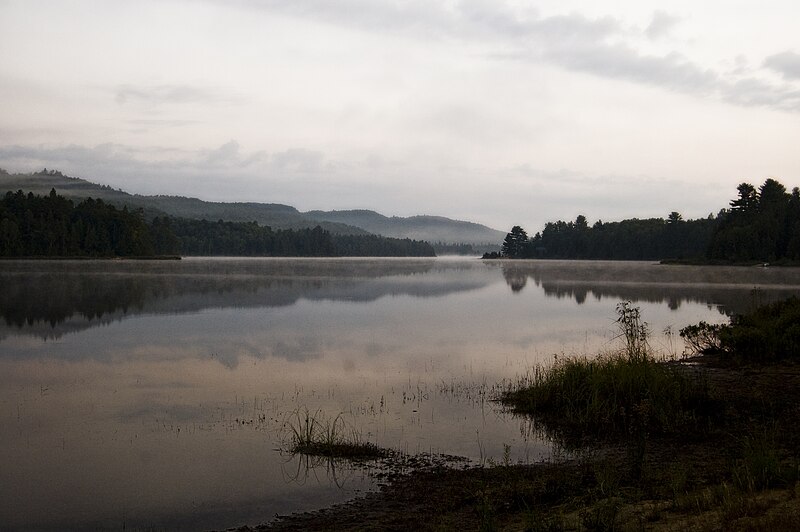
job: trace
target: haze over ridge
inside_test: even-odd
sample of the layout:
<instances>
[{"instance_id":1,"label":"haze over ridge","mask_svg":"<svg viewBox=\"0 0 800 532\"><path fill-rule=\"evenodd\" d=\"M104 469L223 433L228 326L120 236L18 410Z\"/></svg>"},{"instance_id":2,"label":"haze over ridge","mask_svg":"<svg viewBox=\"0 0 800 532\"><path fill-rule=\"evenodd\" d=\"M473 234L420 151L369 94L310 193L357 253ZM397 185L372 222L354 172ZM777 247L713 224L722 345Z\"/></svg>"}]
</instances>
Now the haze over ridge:
<instances>
[{"instance_id":1,"label":"haze over ridge","mask_svg":"<svg viewBox=\"0 0 800 532\"><path fill-rule=\"evenodd\" d=\"M0 120L0 166L25 173L47 166L141 194L181 194L187 190L207 201L258 201L295 205L301 211L371 208L392 217L431 212L505 229L515 224L536 228L549 220L586 215L589 220L663 216L676 209L687 218L707 216L710 206L724 205L738 183L772 177L795 183L800 167L794 148L800 139L800 48L794 27L800 8L793 2L753 3L632 1L603 5L592 2L446 0L397 2L374 0L272 0L139 2L9 0L0 4L0 93L6 106Z\"/></svg>"}]
</instances>

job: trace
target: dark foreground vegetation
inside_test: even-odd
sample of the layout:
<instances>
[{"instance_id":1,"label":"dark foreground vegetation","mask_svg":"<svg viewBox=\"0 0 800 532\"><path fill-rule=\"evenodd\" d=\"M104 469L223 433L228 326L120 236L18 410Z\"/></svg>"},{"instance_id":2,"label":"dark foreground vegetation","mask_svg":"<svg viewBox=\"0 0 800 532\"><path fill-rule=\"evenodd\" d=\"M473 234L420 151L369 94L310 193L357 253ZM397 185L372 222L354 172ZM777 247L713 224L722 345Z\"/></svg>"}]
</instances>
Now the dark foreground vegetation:
<instances>
[{"instance_id":1,"label":"dark foreground vegetation","mask_svg":"<svg viewBox=\"0 0 800 532\"><path fill-rule=\"evenodd\" d=\"M159 216L148 222L140 211L130 211L125 207L119 209L100 200L87 199L76 204L52 191L48 196L9 192L0 200L0 257L127 257L165 255L235 256L435 256L431 244L414 240L388 238L372 235L334 235L322 228L273 230L253 222L234 222L197 220Z\"/></svg>"},{"instance_id":2,"label":"dark foreground vegetation","mask_svg":"<svg viewBox=\"0 0 800 532\"><path fill-rule=\"evenodd\" d=\"M800 259L800 190L796 187L789 194L783 185L774 179L767 179L759 189L748 183L738 185L738 197L730 201L730 207L702 219L684 220L680 213L672 211L667 218L631 219L611 223L599 220L590 226L585 216L579 215L574 222L559 221L546 223L542 231L529 238L523 227L515 226L507 235L500 251L484 257L625 260L673 260L703 263L797 263Z\"/></svg>"},{"instance_id":3,"label":"dark foreground vegetation","mask_svg":"<svg viewBox=\"0 0 800 532\"><path fill-rule=\"evenodd\" d=\"M681 362L658 360L647 343L647 325L641 321L637 309L624 302L618 307L620 332L625 345L621 351L594 360L565 360L525 378L509 388L499 399L542 431L552 434L556 442L572 450L567 460L543 464L513 464L506 458L500 463L463 470L441 467L399 476L379 491L338 507L314 513L288 516L256 529L301 530L795 530L800 528L800 362L791 347L800 341L800 331L786 332L777 346L778 357L764 357L757 351L716 351ZM760 308L730 321L732 335L769 334L773 320L791 317L798 307L797 299Z\"/></svg>"},{"instance_id":4,"label":"dark foreground vegetation","mask_svg":"<svg viewBox=\"0 0 800 532\"><path fill-rule=\"evenodd\" d=\"M633 436L641 447L650 436L704 431L719 409L710 396L706 381L674 364L667 364L653 356L647 343L647 325L640 320L639 309L624 301L618 307L620 333L627 345L624 350L590 359L572 358L560 361L548 368L537 368L500 399L517 413L533 416L539 425L566 447L575 448L587 443L603 440L613 441Z\"/></svg>"},{"instance_id":5,"label":"dark foreground vegetation","mask_svg":"<svg viewBox=\"0 0 800 532\"><path fill-rule=\"evenodd\" d=\"M697 354L718 355L720 360L729 364L770 363L785 360L800 361L800 299L793 297L786 300L760 306L750 313L734 316L729 324L709 324L704 322L684 328L680 333L692 350Z\"/></svg>"}]
</instances>

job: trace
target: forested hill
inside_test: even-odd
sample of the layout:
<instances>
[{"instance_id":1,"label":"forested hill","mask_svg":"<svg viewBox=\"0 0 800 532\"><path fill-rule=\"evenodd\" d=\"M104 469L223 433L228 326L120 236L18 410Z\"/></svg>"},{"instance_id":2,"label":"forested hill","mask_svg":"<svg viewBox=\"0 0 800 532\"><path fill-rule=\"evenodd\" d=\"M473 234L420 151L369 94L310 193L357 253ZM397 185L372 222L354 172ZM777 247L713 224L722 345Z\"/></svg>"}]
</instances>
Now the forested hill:
<instances>
[{"instance_id":1,"label":"forested hill","mask_svg":"<svg viewBox=\"0 0 800 532\"><path fill-rule=\"evenodd\" d=\"M665 260L672 259L701 262L745 263L750 262L800 262L800 191L796 186L790 194L783 185L774 179L767 179L759 189L748 183L741 183L737 188L739 195L730 202L730 206L704 219L684 220L679 212L671 212L667 218L633 219L607 223L599 221L590 226L585 216L579 215L574 222L549 222L531 238L521 226L515 226L505 237L499 256L514 258L596 259L627 260Z\"/></svg>"},{"instance_id":2,"label":"forested hill","mask_svg":"<svg viewBox=\"0 0 800 532\"><path fill-rule=\"evenodd\" d=\"M64 175L60 171L46 170L29 174L8 174L0 169L0 192L21 190L45 196L54 188L58 194L77 201L89 198L100 199L119 208L127 205L130 210L142 209L146 219L151 220L157 216L168 216L192 219L221 220L239 222L255 222L277 229L300 229L320 226L333 234L348 235L362 235L370 233L397 238L407 238L447 244L489 244L501 241L505 233L474 223L433 216L387 217L373 211L321 211L301 212L289 205L266 203L237 203L211 202L180 196L147 196L130 194L121 190Z\"/></svg>"},{"instance_id":3,"label":"forested hill","mask_svg":"<svg viewBox=\"0 0 800 532\"><path fill-rule=\"evenodd\" d=\"M505 233L480 224L434 216L388 217L370 210L356 210L322 211L317 210L302 213L313 219L330 222L336 222L358 227L372 233L399 238L423 239L432 242L461 243L477 245L498 242L504 237Z\"/></svg>"},{"instance_id":4,"label":"forested hill","mask_svg":"<svg viewBox=\"0 0 800 532\"><path fill-rule=\"evenodd\" d=\"M0 169L0 192L21 190L39 195L46 195L54 188L59 195L78 201L89 198L100 199L119 208L126 206L132 210L142 209L145 218L149 220L157 216L171 216L191 219L222 220L236 222L255 222L277 229L293 229L312 228L318 225L334 234L367 234L362 229L337 223L320 222L312 220L298 212L295 208L287 205L264 203L236 203L208 202L194 198L178 196L148 196L131 194L121 190L64 175L60 172L46 169L40 172L28 174L8 174Z\"/></svg>"},{"instance_id":5,"label":"forested hill","mask_svg":"<svg viewBox=\"0 0 800 532\"><path fill-rule=\"evenodd\" d=\"M387 238L374 235L334 235L320 227L276 230L251 222L223 222L159 216L147 222L140 211L130 211L127 206L120 209L101 200L88 199L75 204L52 189L48 195L42 196L21 192L7 192L0 200L0 257L117 257L167 255L236 256L296 256L307 257L326 256L435 256L432 246L425 242Z\"/></svg>"}]
</instances>

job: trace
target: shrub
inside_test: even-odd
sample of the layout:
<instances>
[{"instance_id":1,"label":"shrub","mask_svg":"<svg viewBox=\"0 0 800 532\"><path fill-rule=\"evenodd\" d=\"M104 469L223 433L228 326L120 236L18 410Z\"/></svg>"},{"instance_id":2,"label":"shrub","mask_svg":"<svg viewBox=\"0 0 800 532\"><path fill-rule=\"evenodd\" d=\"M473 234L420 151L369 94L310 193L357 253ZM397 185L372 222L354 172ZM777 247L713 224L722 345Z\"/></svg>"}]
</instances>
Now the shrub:
<instances>
[{"instance_id":1,"label":"shrub","mask_svg":"<svg viewBox=\"0 0 800 532\"><path fill-rule=\"evenodd\" d=\"M800 299L793 297L786 300L758 307L750 313L736 316L731 320L731 325L720 332L720 340L723 348L741 358L762 361L771 361L800 356Z\"/></svg>"},{"instance_id":2,"label":"shrub","mask_svg":"<svg viewBox=\"0 0 800 532\"><path fill-rule=\"evenodd\" d=\"M765 362L800 357L800 299L793 297L786 300L760 306L750 313L734 316L729 325L710 325L704 322L681 329L680 334L691 350L700 353L724 353L742 361Z\"/></svg>"}]
</instances>

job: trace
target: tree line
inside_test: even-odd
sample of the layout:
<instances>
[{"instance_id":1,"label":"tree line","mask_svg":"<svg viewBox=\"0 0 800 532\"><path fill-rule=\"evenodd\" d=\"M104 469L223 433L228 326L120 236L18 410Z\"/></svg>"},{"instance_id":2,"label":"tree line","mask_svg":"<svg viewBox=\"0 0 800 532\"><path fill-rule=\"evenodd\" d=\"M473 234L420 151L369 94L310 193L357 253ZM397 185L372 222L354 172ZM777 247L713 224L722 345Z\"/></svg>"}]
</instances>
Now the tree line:
<instances>
[{"instance_id":1,"label":"tree line","mask_svg":"<svg viewBox=\"0 0 800 532\"><path fill-rule=\"evenodd\" d=\"M703 262L775 262L800 260L800 193L796 187L789 194L783 185L773 179L767 179L759 189L745 182L738 186L739 196L730 202L730 208L722 209L718 214L694 220L684 220L680 213L673 211L666 218L632 219L607 223L598 220L590 227L585 216L579 215L574 222L559 221L546 223L542 231L530 238L522 227L515 225L505 238L499 253L488 254L484 257L625 260L677 260Z\"/></svg>"},{"instance_id":2,"label":"tree line","mask_svg":"<svg viewBox=\"0 0 800 532\"><path fill-rule=\"evenodd\" d=\"M40 196L20 191L7 193L0 201L0 256L9 257L37 256L58 257L86 256L91 257L121 257L162 255L257 256L436 256L432 246L426 242L382 237L375 235L333 235L320 227L292 230L273 230L268 226L261 226L254 222L236 222L195 220L165 216L146 221L141 210L129 211L127 207L119 209L100 200L88 199L76 204L52 190L48 196Z\"/></svg>"},{"instance_id":3,"label":"tree line","mask_svg":"<svg viewBox=\"0 0 800 532\"><path fill-rule=\"evenodd\" d=\"M718 224L708 247L708 258L713 260L774 262L783 260L800 261L800 191L796 186L789 194L783 185L774 179L767 179L762 186L757 189L748 183L742 183L737 187L738 197L730 202L731 209L727 209L720 215Z\"/></svg>"}]
</instances>

